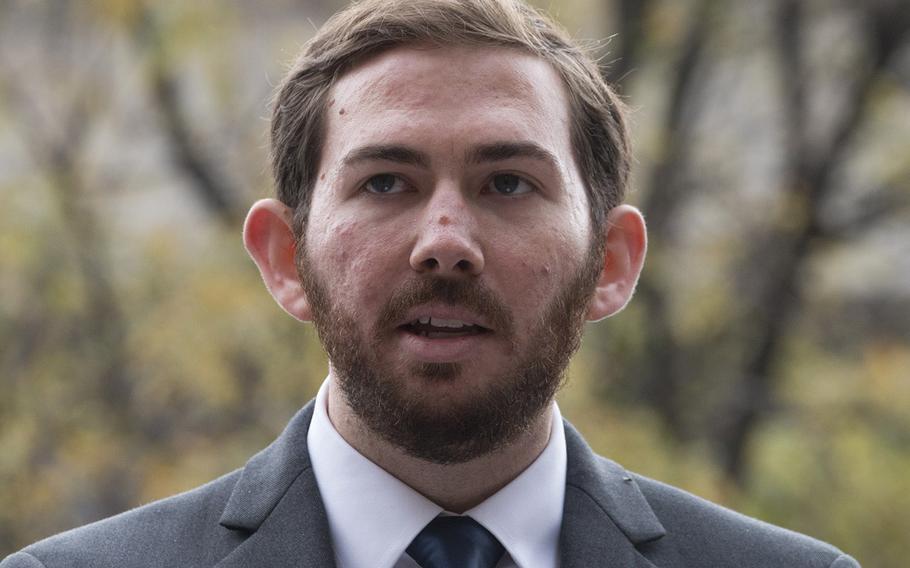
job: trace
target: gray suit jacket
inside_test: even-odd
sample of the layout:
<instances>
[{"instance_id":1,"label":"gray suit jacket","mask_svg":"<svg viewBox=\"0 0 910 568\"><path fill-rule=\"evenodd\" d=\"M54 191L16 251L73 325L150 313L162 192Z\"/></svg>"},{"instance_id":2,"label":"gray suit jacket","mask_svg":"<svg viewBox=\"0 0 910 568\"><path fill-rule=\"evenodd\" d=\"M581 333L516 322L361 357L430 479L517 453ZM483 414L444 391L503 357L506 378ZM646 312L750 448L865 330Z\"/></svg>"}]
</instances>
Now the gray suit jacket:
<instances>
[{"instance_id":1,"label":"gray suit jacket","mask_svg":"<svg viewBox=\"0 0 910 568\"><path fill-rule=\"evenodd\" d=\"M326 515L309 459L306 440L313 409L312 402L300 411L274 443L252 458L245 467L194 490L43 540L3 560L0 568L83 567L87 568L190 567L334 567L333 553ZM848 568L859 564L830 545L738 514L674 488L628 472L615 463L594 454L574 428L565 423L568 458L567 483L560 547L561 568L625 567L646 568L716 567L745 568Z\"/></svg>"}]
</instances>

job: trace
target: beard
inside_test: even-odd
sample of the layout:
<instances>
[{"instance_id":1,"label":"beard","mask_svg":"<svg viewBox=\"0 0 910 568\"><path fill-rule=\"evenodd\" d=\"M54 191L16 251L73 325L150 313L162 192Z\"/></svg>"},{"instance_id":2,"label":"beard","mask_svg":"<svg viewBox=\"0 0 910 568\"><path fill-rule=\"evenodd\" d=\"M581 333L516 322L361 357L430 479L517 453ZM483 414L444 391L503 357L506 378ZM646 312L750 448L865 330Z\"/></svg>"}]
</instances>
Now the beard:
<instances>
[{"instance_id":1,"label":"beard","mask_svg":"<svg viewBox=\"0 0 910 568\"><path fill-rule=\"evenodd\" d=\"M338 386L348 405L369 429L410 456L438 464L463 463L504 448L525 433L548 406L564 382L566 367L581 341L585 314L603 263L603 242L593 241L583 264L543 309L523 348L519 348L511 315L504 302L480 281L423 276L406 282L391 295L366 338L358 331L358 317L333 303L327 288L307 257L302 241L298 247L298 272L312 310L315 328L332 366ZM499 336L507 341L514 365L484 380L482 387L458 400L441 400L432 390L414 392L407 385L416 378L422 384L455 380L463 372L461 363L416 363L405 369L395 369L379 360L385 342L392 339L408 309L431 302L465 307L483 316Z\"/></svg>"}]
</instances>

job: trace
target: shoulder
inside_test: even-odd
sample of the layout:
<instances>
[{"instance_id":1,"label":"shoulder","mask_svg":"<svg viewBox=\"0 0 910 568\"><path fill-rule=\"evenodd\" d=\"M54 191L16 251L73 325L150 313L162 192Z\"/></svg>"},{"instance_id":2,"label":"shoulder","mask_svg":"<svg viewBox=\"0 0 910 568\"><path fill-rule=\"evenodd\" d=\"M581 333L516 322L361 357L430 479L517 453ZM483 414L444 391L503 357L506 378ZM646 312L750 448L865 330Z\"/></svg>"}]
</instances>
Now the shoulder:
<instances>
[{"instance_id":1,"label":"shoulder","mask_svg":"<svg viewBox=\"0 0 910 568\"><path fill-rule=\"evenodd\" d=\"M715 504L678 488L635 474L631 475L666 531L664 547L669 543L682 558L687 566L711 566L768 567L787 566L837 568L859 567L856 561L831 545L802 534L763 522Z\"/></svg>"},{"instance_id":2,"label":"shoulder","mask_svg":"<svg viewBox=\"0 0 910 568\"><path fill-rule=\"evenodd\" d=\"M585 557L584 549L598 543L589 536L594 533L600 539L611 538L612 553L625 543L634 546L635 552L646 557L654 566L700 568L858 568L856 561L832 546L807 536L759 521L715 504L682 490L628 471L618 464L594 453L578 432L569 423L565 423L567 455L566 486L566 513L563 520L563 536L574 545L573 554ZM609 530L594 530L591 526L601 524Z\"/></svg>"},{"instance_id":3,"label":"shoulder","mask_svg":"<svg viewBox=\"0 0 910 568\"><path fill-rule=\"evenodd\" d=\"M220 526L218 522L240 474L238 470L191 491L148 504L115 516L42 540L7 558L0 564L0 568L98 567L180 566L205 565L208 559L216 558L220 550L229 549L236 536L234 532Z\"/></svg>"}]
</instances>

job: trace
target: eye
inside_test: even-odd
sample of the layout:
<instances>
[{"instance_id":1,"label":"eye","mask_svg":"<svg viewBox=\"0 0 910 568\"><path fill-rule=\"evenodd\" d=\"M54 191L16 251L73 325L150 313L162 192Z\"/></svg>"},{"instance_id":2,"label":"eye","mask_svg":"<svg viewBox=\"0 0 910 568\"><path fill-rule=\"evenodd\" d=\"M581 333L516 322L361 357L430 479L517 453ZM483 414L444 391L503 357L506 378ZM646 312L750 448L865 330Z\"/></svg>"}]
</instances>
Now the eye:
<instances>
[{"instance_id":1,"label":"eye","mask_svg":"<svg viewBox=\"0 0 910 568\"><path fill-rule=\"evenodd\" d=\"M502 195L520 195L533 192L535 189L530 183L519 176L512 174L495 174L489 182L486 189L490 192Z\"/></svg>"},{"instance_id":2,"label":"eye","mask_svg":"<svg viewBox=\"0 0 910 568\"><path fill-rule=\"evenodd\" d=\"M390 194L401 193L407 189L406 183L399 176L392 174L379 174L371 177L364 183L363 188L367 193L382 194Z\"/></svg>"}]
</instances>

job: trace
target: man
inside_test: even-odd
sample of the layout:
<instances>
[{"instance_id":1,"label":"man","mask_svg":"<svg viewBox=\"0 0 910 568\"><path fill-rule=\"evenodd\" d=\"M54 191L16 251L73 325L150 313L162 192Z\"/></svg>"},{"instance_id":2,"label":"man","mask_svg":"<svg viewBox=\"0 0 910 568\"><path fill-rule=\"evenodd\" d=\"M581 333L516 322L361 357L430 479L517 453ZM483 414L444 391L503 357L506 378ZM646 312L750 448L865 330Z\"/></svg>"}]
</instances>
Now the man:
<instances>
[{"instance_id":1,"label":"man","mask_svg":"<svg viewBox=\"0 0 910 568\"><path fill-rule=\"evenodd\" d=\"M742 516L626 470L593 454L575 430L561 419L554 397L585 322L618 313L631 297L645 256L646 238L642 214L622 202L630 158L621 106L592 63L547 18L512 0L368 0L337 15L312 40L278 92L272 124L273 162L279 197L254 204L244 227L244 241L274 299L294 318L314 323L330 360L329 376L315 399L294 418L279 439L240 469L203 487L40 542L4 560L2 568L76 566L166 566L513 567L848 567L857 562L829 545Z\"/></svg>"}]
</instances>

